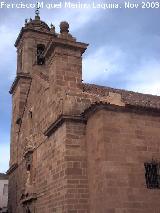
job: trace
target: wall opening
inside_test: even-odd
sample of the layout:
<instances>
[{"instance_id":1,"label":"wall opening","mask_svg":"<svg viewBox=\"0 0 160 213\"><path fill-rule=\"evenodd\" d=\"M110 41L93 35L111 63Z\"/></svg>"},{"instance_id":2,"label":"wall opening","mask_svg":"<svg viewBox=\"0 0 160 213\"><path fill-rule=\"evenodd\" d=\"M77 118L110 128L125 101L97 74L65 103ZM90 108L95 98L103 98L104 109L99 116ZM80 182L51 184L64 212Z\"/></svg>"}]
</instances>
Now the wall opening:
<instances>
[{"instance_id":1,"label":"wall opening","mask_svg":"<svg viewBox=\"0 0 160 213\"><path fill-rule=\"evenodd\" d=\"M43 55L44 54L45 46L44 44L38 44L37 47L37 65L44 65L45 63L45 59Z\"/></svg>"},{"instance_id":2,"label":"wall opening","mask_svg":"<svg viewBox=\"0 0 160 213\"><path fill-rule=\"evenodd\" d=\"M144 164L145 168L145 174L146 184L147 188L153 189L158 188L160 188L160 163L157 162L153 160L151 162L147 162Z\"/></svg>"}]
</instances>

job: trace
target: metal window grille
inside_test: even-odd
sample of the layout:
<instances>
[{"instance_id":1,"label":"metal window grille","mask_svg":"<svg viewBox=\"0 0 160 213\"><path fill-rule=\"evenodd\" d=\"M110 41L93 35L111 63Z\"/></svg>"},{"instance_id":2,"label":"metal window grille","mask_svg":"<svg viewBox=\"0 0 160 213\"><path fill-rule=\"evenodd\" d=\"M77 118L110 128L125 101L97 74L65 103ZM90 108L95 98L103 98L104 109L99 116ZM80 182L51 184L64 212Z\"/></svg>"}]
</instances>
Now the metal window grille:
<instances>
[{"instance_id":1,"label":"metal window grille","mask_svg":"<svg viewBox=\"0 0 160 213\"><path fill-rule=\"evenodd\" d=\"M145 174L146 184L147 188L153 189L158 188L160 188L160 163L157 162L153 160L151 162L147 162L144 164L145 168Z\"/></svg>"}]
</instances>

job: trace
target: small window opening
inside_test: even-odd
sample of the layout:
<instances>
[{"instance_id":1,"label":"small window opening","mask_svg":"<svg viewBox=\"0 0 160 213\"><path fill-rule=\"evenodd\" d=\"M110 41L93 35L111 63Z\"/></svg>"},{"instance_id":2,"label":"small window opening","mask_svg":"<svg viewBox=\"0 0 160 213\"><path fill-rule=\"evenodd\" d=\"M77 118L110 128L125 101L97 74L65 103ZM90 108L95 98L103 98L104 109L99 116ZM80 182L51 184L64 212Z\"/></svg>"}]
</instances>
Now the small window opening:
<instances>
[{"instance_id":1,"label":"small window opening","mask_svg":"<svg viewBox=\"0 0 160 213\"><path fill-rule=\"evenodd\" d=\"M31 169L31 165L29 163L27 166L27 171L30 171Z\"/></svg>"},{"instance_id":2,"label":"small window opening","mask_svg":"<svg viewBox=\"0 0 160 213\"><path fill-rule=\"evenodd\" d=\"M32 119L33 115L32 110L29 110L29 118Z\"/></svg>"},{"instance_id":3,"label":"small window opening","mask_svg":"<svg viewBox=\"0 0 160 213\"><path fill-rule=\"evenodd\" d=\"M31 212L28 206L26 209L26 213L31 213Z\"/></svg>"},{"instance_id":4,"label":"small window opening","mask_svg":"<svg viewBox=\"0 0 160 213\"><path fill-rule=\"evenodd\" d=\"M152 160L151 162L148 162L144 164L145 168L145 174L146 184L147 188L153 189L156 188L160 188L160 163L155 162L157 161Z\"/></svg>"},{"instance_id":5,"label":"small window opening","mask_svg":"<svg viewBox=\"0 0 160 213\"><path fill-rule=\"evenodd\" d=\"M18 53L18 61L17 66L18 64L18 72L21 72L22 70L22 51Z\"/></svg>"},{"instance_id":6,"label":"small window opening","mask_svg":"<svg viewBox=\"0 0 160 213\"><path fill-rule=\"evenodd\" d=\"M45 49L45 45L41 44L38 44L37 47L37 64L40 65L44 65L45 63L45 59L43 55Z\"/></svg>"}]
</instances>

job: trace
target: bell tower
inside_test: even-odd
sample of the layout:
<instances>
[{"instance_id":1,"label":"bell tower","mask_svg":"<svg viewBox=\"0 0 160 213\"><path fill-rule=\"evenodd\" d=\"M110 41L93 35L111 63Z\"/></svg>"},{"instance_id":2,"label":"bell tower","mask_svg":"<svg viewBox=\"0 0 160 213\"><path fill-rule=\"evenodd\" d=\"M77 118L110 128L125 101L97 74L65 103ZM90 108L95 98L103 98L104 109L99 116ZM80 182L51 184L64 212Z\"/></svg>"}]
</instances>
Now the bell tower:
<instances>
[{"instance_id":1,"label":"bell tower","mask_svg":"<svg viewBox=\"0 0 160 213\"><path fill-rule=\"evenodd\" d=\"M15 213L26 212L69 212L70 206L69 207L70 199L67 195L70 189L67 181L73 173L73 178L76 178L78 174L82 180L87 181L87 174L81 170L85 170L86 155L83 151L84 137L84 131L82 131L79 139L76 138L77 142L82 141L82 145L78 146L80 155L78 159L74 164L75 170L69 168L65 156L68 152L67 143L68 139L67 137L73 133L67 134L69 128L70 122L78 123L78 129L84 128L84 122L83 118L79 120L79 116L74 119L75 111L80 109L75 107L72 99L77 100L80 93L82 93L82 56L87 48L88 44L79 42L69 33L69 24L65 21L60 22L60 33L56 33L54 25L49 26L40 19L38 10L34 19L25 20L25 24L22 28L15 43L17 50L17 68L16 77L10 90L12 97L12 115L10 169L8 170L9 180L9 212ZM48 203L48 210L45 211L45 201L50 194L47 190L44 194L44 189L49 189L49 183L51 187L53 196ZM55 151L55 155L48 155L49 143ZM77 155L76 147L75 150L70 152L73 161L76 161L72 155ZM87 204L84 208L84 203L80 201L80 209L86 209ZM87 195L88 186L84 185L84 190ZM44 180L48 178L48 171L50 178L50 183ZM77 199L74 205L79 205L79 200ZM72 92L74 92L77 98L73 98ZM58 124L55 129L53 124L58 122ZM43 190L43 183L47 185ZM67 116L68 121L62 118ZM54 172L62 174L57 176ZM42 162L45 156L45 164ZM55 143L52 137L55 136ZM42 209L39 203L42 203ZM78 167L83 164L82 168ZM59 119L63 119L59 123ZM63 126L64 121L66 122Z\"/></svg>"}]
</instances>

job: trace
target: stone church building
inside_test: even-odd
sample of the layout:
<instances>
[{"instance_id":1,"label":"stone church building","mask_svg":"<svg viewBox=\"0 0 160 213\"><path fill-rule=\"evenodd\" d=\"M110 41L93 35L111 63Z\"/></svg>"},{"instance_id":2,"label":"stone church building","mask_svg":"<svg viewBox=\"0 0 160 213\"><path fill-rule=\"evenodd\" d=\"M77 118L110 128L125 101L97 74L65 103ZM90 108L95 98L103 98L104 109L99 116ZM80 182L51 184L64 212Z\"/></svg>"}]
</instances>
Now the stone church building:
<instances>
[{"instance_id":1,"label":"stone church building","mask_svg":"<svg viewBox=\"0 0 160 213\"><path fill-rule=\"evenodd\" d=\"M21 30L15 44L17 51L17 74L10 91L12 95L12 110L11 147L10 169L8 170L9 180L9 213L160 213L160 97L142 94L100 86L82 83L82 56L89 44L78 42L69 32L69 24L65 22L60 22L60 33L56 33L54 25L48 26L37 14L34 20L25 21L25 25Z\"/></svg>"}]
</instances>

